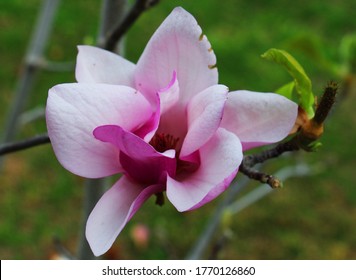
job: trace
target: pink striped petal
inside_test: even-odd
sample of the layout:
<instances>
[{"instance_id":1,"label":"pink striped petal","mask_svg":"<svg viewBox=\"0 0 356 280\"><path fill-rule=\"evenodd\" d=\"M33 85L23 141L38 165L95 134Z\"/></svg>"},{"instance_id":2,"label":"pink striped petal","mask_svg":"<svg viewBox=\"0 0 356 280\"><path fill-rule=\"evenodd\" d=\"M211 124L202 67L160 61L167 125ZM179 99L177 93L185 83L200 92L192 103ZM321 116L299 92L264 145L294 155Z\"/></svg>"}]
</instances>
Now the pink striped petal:
<instances>
[{"instance_id":1,"label":"pink striped petal","mask_svg":"<svg viewBox=\"0 0 356 280\"><path fill-rule=\"evenodd\" d=\"M134 87L134 71L136 66L131 62L116 54L93 46L78 46L79 54L78 52L76 67L76 78L79 83L102 83L120 85L124 85Z\"/></svg>"},{"instance_id":2,"label":"pink striped petal","mask_svg":"<svg viewBox=\"0 0 356 280\"><path fill-rule=\"evenodd\" d=\"M158 91L159 95L161 110L161 114L163 114L168 111L171 107L175 105L179 99L179 88L176 71L174 71L173 74L172 79L168 86L165 88L161 89Z\"/></svg>"},{"instance_id":3,"label":"pink striped petal","mask_svg":"<svg viewBox=\"0 0 356 280\"><path fill-rule=\"evenodd\" d=\"M220 124L222 118L224 106L227 98L228 89L226 86L218 85L210 87L196 95L191 101L188 106L187 112L188 116L188 131L183 143L180 155L180 159L193 153L210 140L210 138L214 135Z\"/></svg>"},{"instance_id":4,"label":"pink striped petal","mask_svg":"<svg viewBox=\"0 0 356 280\"><path fill-rule=\"evenodd\" d=\"M179 211L193 210L209 202L223 192L229 185L235 176L243 157L241 144L238 138L234 134L223 129L219 128L215 135L199 150L201 163L199 168L192 174L184 174L174 179L168 175L167 182L167 197L176 208Z\"/></svg>"},{"instance_id":5,"label":"pink striped petal","mask_svg":"<svg viewBox=\"0 0 356 280\"><path fill-rule=\"evenodd\" d=\"M124 176L117 182L103 195L94 208L87 221L86 230L86 236L89 244L95 256L103 255L112 245L119 234L127 223L137 211L142 204L153 194L163 191L163 185L154 185L144 188L138 184L132 181L128 177Z\"/></svg>"},{"instance_id":6,"label":"pink striped petal","mask_svg":"<svg viewBox=\"0 0 356 280\"><path fill-rule=\"evenodd\" d=\"M151 114L151 106L141 94L134 89L124 86L118 86L102 84L63 84L53 87L49 92L46 110L46 116L48 132L55 153L60 163L67 169L77 175L89 178L95 178L108 176L122 171L118 156L111 146L103 143L94 138L92 131L98 126L108 124L117 124L130 131L135 129L145 123Z\"/></svg>"},{"instance_id":7,"label":"pink striped petal","mask_svg":"<svg viewBox=\"0 0 356 280\"><path fill-rule=\"evenodd\" d=\"M291 130L296 120L298 108L297 104L280 95L272 93L263 93L247 91L235 91L229 93L221 126L234 133L238 136L242 143L244 151L261 145L278 142L286 137Z\"/></svg>"},{"instance_id":8,"label":"pink striped petal","mask_svg":"<svg viewBox=\"0 0 356 280\"><path fill-rule=\"evenodd\" d=\"M156 132L160 123L161 115L170 110L177 102L179 98L179 87L176 74L174 70L173 74L172 79L168 86L162 89L157 92L155 100L151 100L151 104L154 109L154 112L151 118L145 125L135 132L135 134L142 138L148 143L152 138ZM165 117L161 118L164 119Z\"/></svg>"},{"instance_id":9,"label":"pink striped petal","mask_svg":"<svg viewBox=\"0 0 356 280\"><path fill-rule=\"evenodd\" d=\"M163 154L158 152L149 144L142 139L135 135L122 129L121 127L110 125L96 127L93 133L96 139L113 144L120 152L120 162L125 171L124 172L140 183L145 184L152 184L165 182L166 176L167 173L174 176L176 167L175 153L165 153Z\"/></svg>"},{"instance_id":10,"label":"pink striped petal","mask_svg":"<svg viewBox=\"0 0 356 280\"><path fill-rule=\"evenodd\" d=\"M218 75L216 67L216 58L209 42L203 34L201 29L194 17L182 8L179 7L174 9L171 13L156 31L148 43L137 64L135 75L136 88L143 92L150 100L154 99L154 94L161 89L170 83L172 71L176 71L180 89L180 101L185 104L196 94L208 87L217 83L218 79Z\"/></svg>"}]
</instances>

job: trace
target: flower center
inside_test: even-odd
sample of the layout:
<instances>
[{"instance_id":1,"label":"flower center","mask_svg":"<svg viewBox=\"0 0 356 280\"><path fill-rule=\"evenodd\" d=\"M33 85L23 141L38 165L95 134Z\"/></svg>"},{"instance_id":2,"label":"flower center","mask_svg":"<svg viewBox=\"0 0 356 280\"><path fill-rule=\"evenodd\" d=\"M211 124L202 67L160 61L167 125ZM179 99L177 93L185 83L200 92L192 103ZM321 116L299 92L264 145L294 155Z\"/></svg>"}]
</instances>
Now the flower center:
<instances>
[{"instance_id":1,"label":"flower center","mask_svg":"<svg viewBox=\"0 0 356 280\"><path fill-rule=\"evenodd\" d=\"M149 144L155 148L155 150L161 153L171 149L175 149L179 140L179 138L176 138L169 134L161 133L156 133L153 137L149 143Z\"/></svg>"}]
</instances>

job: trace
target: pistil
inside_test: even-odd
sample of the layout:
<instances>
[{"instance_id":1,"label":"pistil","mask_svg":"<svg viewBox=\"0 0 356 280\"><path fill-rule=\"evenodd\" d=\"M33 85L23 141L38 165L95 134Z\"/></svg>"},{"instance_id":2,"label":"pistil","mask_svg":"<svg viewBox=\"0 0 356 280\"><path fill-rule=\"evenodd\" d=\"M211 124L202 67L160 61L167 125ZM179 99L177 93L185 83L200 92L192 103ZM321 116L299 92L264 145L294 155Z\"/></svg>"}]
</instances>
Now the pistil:
<instances>
[{"instance_id":1,"label":"pistil","mask_svg":"<svg viewBox=\"0 0 356 280\"><path fill-rule=\"evenodd\" d=\"M150 144L155 148L155 150L161 153L171 149L175 149L179 140L179 138L176 138L169 134L161 133L156 133L153 137L149 143Z\"/></svg>"}]
</instances>

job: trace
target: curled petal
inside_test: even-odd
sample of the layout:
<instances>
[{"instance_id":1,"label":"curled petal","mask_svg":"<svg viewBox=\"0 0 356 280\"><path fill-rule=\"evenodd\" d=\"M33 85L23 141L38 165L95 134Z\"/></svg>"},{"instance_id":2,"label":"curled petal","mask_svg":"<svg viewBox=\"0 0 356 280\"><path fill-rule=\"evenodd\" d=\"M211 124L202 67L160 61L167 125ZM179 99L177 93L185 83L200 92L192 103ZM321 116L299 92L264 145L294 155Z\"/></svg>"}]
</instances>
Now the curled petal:
<instances>
[{"instance_id":1,"label":"curled petal","mask_svg":"<svg viewBox=\"0 0 356 280\"><path fill-rule=\"evenodd\" d=\"M149 100L154 99L155 93L169 84L172 72L176 70L180 88L180 102L185 104L196 94L208 87L217 83L218 79L218 75L216 67L216 58L209 42L203 34L201 29L192 15L187 12L182 8L179 7L174 9L152 36L138 62L135 74L135 79L136 87L145 94Z\"/></svg>"},{"instance_id":2,"label":"curled petal","mask_svg":"<svg viewBox=\"0 0 356 280\"><path fill-rule=\"evenodd\" d=\"M221 85L214 85L201 92L192 99L188 106L187 112L188 116L188 131L183 143L180 155L181 159L189 155L198 149L210 140L210 138L214 135L220 124L222 118L224 106L227 98L228 88Z\"/></svg>"},{"instance_id":3,"label":"curled petal","mask_svg":"<svg viewBox=\"0 0 356 280\"><path fill-rule=\"evenodd\" d=\"M120 150L120 162L126 173L138 182L145 184L151 184L165 181L166 173L174 176L176 167L175 153L170 152L162 153L157 152L152 146L139 137L131 133L124 130L120 127L111 125L97 127L93 132L95 137L99 140L110 143Z\"/></svg>"},{"instance_id":4,"label":"curled petal","mask_svg":"<svg viewBox=\"0 0 356 280\"><path fill-rule=\"evenodd\" d=\"M96 47L90 46L78 46L79 54L78 52L76 67L76 78L79 83L103 83L119 85L124 85L134 87L134 71L136 66L131 62L118 55Z\"/></svg>"},{"instance_id":5,"label":"curled petal","mask_svg":"<svg viewBox=\"0 0 356 280\"><path fill-rule=\"evenodd\" d=\"M157 92L155 100L151 100L151 104L154 111L151 118L145 125L135 132L135 134L142 138L147 142L151 140L153 136L156 132L160 123L161 115L165 113L165 112L169 112L172 107L176 104L179 98L179 87L176 73L174 70L173 74L172 79L167 87L161 89Z\"/></svg>"},{"instance_id":6,"label":"curled petal","mask_svg":"<svg viewBox=\"0 0 356 280\"><path fill-rule=\"evenodd\" d=\"M137 211L142 204L153 194L160 192L164 189L159 185L153 185L145 188L132 181L124 175L118 182L103 195L94 208L87 221L86 230L86 236L89 244L95 256L103 255L112 245L116 238L127 223Z\"/></svg>"},{"instance_id":7,"label":"curled petal","mask_svg":"<svg viewBox=\"0 0 356 280\"><path fill-rule=\"evenodd\" d=\"M297 104L280 95L272 93L263 93L248 91L235 91L229 93L225 108L221 126L234 133L238 136L242 143L244 151L261 145L278 142L286 137L291 130L296 120L298 109Z\"/></svg>"},{"instance_id":8,"label":"curled petal","mask_svg":"<svg viewBox=\"0 0 356 280\"><path fill-rule=\"evenodd\" d=\"M108 176L122 171L118 156L111 146L104 144L93 137L92 132L97 126L108 124L117 124L130 131L135 129L147 121L148 116L152 114L150 105L147 101L140 93L133 89L125 86L118 86L103 84L63 84L53 87L49 92L46 110L46 117L48 133L55 153L58 159L63 166L74 174L89 178L96 178Z\"/></svg>"},{"instance_id":9,"label":"curled petal","mask_svg":"<svg viewBox=\"0 0 356 280\"><path fill-rule=\"evenodd\" d=\"M152 138L156 132L160 123L161 109L160 99L158 94L157 92L155 101L152 105L151 103L152 109L152 113L150 117L146 123L137 130L136 129L135 134L141 138L142 138L147 142L149 142Z\"/></svg>"},{"instance_id":10,"label":"curled petal","mask_svg":"<svg viewBox=\"0 0 356 280\"><path fill-rule=\"evenodd\" d=\"M229 185L235 176L243 157L241 144L238 138L232 133L223 129L219 128L214 136L199 150L200 156L200 166L193 174L184 174L177 178L167 177L167 197L177 209L179 211L193 210L209 202L223 192Z\"/></svg>"},{"instance_id":11,"label":"curled petal","mask_svg":"<svg viewBox=\"0 0 356 280\"><path fill-rule=\"evenodd\" d=\"M174 71L173 74L172 79L168 86L158 91L160 100L161 108L161 114L165 113L167 111L173 106L174 106L179 99L179 88L176 71Z\"/></svg>"}]
</instances>

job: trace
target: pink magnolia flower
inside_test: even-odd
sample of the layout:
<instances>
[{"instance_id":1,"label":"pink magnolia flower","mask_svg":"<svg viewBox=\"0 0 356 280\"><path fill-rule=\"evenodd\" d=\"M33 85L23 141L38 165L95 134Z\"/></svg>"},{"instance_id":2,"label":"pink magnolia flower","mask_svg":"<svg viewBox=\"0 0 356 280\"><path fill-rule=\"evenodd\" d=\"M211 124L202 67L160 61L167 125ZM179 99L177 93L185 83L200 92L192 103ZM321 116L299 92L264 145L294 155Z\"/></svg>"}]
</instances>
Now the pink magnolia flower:
<instances>
[{"instance_id":1,"label":"pink magnolia flower","mask_svg":"<svg viewBox=\"0 0 356 280\"><path fill-rule=\"evenodd\" d=\"M77 60L76 73L77 83L58 85L50 89L46 109L47 127L54 151L60 163L72 173L89 178L104 177L119 173L124 174L100 199L87 221L86 236L95 255L101 255L109 249L122 229L144 202L151 196L165 191L169 201L181 212L198 208L215 198L227 188L235 176L243 157L243 151L260 145L281 141L293 127L297 114L297 105L283 97L275 94L244 91L229 92L226 86L218 84L218 75L215 56L210 44L192 15L181 8L176 8L160 26L150 40L136 65L115 54L91 46L80 46Z\"/></svg>"}]
</instances>

